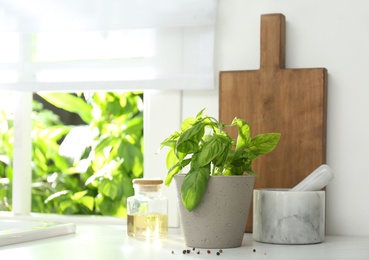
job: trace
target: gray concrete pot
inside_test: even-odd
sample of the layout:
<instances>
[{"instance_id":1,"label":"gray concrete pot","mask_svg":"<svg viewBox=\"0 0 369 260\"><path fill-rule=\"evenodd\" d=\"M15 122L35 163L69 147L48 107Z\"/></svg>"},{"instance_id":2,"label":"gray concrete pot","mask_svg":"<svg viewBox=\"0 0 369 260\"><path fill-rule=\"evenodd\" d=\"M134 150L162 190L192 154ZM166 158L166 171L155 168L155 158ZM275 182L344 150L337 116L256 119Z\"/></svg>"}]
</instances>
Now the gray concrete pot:
<instances>
[{"instance_id":1,"label":"gray concrete pot","mask_svg":"<svg viewBox=\"0 0 369 260\"><path fill-rule=\"evenodd\" d=\"M178 193L178 200L180 212L180 218L186 246L198 248L219 248L217 249L240 247L243 239L253 191L254 181L254 176L211 176L209 180L207 189L199 206L190 213L182 204L180 191L185 175L179 174L174 177Z\"/></svg>"}]
</instances>

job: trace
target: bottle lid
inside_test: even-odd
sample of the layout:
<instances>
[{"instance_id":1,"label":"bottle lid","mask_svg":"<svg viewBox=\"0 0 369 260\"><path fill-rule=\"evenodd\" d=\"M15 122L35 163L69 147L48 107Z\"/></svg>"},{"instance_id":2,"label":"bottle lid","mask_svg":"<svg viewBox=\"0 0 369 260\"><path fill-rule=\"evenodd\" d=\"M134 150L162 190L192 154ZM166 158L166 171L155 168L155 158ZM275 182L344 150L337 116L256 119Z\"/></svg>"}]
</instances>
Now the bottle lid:
<instances>
[{"instance_id":1,"label":"bottle lid","mask_svg":"<svg viewBox=\"0 0 369 260\"><path fill-rule=\"evenodd\" d=\"M142 185L159 185L163 184L163 180L159 179L144 179L140 178L142 179L133 179L132 182L133 184Z\"/></svg>"},{"instance_id":2,"label":"bottle lid","mask_svg":"<svg viewBox=\"0 0 369 260\"><path fill-rule=\"evenodd\" d=\"M133 186L134 188L138 190L136 191L149 192L156 192L160 191L162 187L163 181L159 179L134 179L132 180Z\"/></svg>"}]
</instances>

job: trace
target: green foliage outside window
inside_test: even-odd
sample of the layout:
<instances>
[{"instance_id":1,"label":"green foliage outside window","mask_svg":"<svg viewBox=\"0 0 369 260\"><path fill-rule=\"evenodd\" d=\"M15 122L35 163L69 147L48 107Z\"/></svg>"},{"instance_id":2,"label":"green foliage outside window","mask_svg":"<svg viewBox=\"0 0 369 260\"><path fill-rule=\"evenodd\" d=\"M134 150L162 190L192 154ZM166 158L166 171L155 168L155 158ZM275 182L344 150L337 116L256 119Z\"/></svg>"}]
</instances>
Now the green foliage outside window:
<instances>
[{"instance_id":1,"label":"green foliage outside window","mask_svg":"<svg viewBox=\"0 0 369 260\"><path fill-rule=\"evenodd\" d=\"M11 208L11 201L10 197L12 193L12 188L11 183L13 170L11 165L13 156L13 137L14 135L13 120L9 120L6 112L0 109L0 211L9 211Z\"/></svg>"},{"instance_id":2,"label":"green foliage outside window","mask_svg":"<svg viewBox=\"0 0 369 260\"><path fill-rule=\"evenodd\" d=\"M132 179L143 177L143 125L142 92L134 92L113 93L109 92L95 92L89 96L87 92L82 95L74 95L66 93L38 93L41 97L51 104L64 110L78 114L85 124L80 126L64 125L56 114L43 108L41 103L34 101L32 136L33 151L32 158L32 212L48 213L117 216L121 217L126 215L126 199L133 194ZM13 127L10 122L0 113L0 124L7 124L7 131L0 131L0 210L11 210L11 198Z\"/></svg>"}]
</instances>

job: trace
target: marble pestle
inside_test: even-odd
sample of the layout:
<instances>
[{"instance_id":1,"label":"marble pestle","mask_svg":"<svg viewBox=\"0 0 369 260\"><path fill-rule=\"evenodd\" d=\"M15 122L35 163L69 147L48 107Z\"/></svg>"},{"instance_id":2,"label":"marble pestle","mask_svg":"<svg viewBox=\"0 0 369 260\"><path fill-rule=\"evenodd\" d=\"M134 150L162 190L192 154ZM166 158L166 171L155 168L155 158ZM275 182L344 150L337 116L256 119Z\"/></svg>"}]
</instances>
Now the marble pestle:
<instances>
[{"instance_id":1,"label":"marble pestle","mask_svg":"<svg viewBox=\"0 0 369 260\"><path fill-rule=\"evenodd\" d=\"M333 178L333 174L331 169L328 165L324 164L323 164L316 169L298 184L290 190L291 192L302 191L316 191L320 190L326 186L331 182Z\"/></svg>"}]
</instances>

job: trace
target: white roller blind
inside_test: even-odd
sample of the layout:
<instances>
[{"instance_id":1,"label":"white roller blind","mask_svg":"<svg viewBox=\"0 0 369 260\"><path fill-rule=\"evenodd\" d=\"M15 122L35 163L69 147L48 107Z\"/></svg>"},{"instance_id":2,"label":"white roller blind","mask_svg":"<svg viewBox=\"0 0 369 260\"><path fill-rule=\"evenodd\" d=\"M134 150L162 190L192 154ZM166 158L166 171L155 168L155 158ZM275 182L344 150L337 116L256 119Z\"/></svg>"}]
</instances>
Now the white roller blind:
<instances>
[{"instance_id":1,"label":"white roller blind","mask_svg":"<svg viewBox=\"0 0 369 260\"><path fill-rule=\"evenodd\" d=\"M216 19L216 0L65 0L61 1L39 0L0 0L0 35L18 34L20 41L20 54L17 62L0 62L0 71L16 73L18 77L14 76L7 82L0 81L0 89L28 91L50 90L55 91L91 90L100 89L112 90L117 89L207 89L214 88L215 77L213 60L214 50L214 31ZM42 58L43 47L57 54L54 59ZM68 59L68 54L73 51L77 53L81 54ZM93 33L101 35L101 39L94 38ZM88 56L89 47L91 53L104 54ZM53 41L49 39L60 39Z\"/></svg>"}]
</instances>

